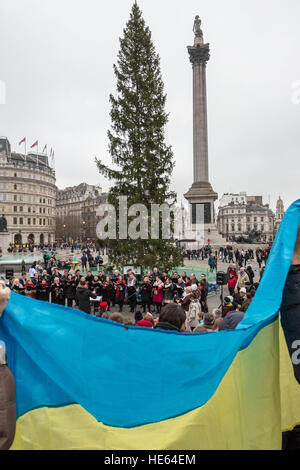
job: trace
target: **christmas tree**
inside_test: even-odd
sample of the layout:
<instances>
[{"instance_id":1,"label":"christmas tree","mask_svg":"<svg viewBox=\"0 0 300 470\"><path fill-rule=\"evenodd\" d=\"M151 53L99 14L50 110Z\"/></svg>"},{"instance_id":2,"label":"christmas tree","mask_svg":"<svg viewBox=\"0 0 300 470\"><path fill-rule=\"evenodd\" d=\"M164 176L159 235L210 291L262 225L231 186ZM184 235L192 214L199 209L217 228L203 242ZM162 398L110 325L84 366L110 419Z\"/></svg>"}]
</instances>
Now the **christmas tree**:
<instances>
[{"instance_id":1,"label":"christmas tree","mask_svg":"<svg viewBox=\"0 0 300 470\"><path fill-rule=\"evenodd\" d=\"M152 42L151 33L144 20L140 9L135 1L121 40L117 63L114 67L117 85L116 96L110 95L111 111L111 128L108 132L109 150L112 160L112 168L105 165L100 161L96 160L100 173L113 182L109 195L109 201L116 209L118 221L118 212L119 196L126 196L128 208L137 203L145 205L149 211L147 238L129 239L123 240L118 237L114 240L109 240L110 259L115 265L120 266L130 263L151 268L156 266L161 268L178 266L181 258L179 251L171 240L163 239L161 231L158 239L151 239L150 217L151 213L150 204L172 204L176 201L176 194L170 190L170 180L174 165L172 149L165 141L165 128L168 121L168 115L165 110L166 96L160 70L160 60Z\"/></svg>"}]
</instances>

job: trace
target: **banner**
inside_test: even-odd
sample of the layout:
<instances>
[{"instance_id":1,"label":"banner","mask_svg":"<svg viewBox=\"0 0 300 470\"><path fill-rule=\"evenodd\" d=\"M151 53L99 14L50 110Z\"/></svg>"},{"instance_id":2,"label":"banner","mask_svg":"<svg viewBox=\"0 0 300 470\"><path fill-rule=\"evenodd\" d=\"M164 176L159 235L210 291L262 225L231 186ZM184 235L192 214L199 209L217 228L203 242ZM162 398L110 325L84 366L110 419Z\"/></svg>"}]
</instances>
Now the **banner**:
<instances>
[{"instance_id":1,"label":"banner","mask_svg":"<svg viewBox=\"0 0 300 470\"><path fill-rule=\"evenodd\" d=\"M281 432L300 423L300 388L295 380L284 340L281 335L278 317L285 281L291 262L300 219L300 199L287 210L274 242L260 286L242 321L235 330L203 333L182 333L123 325L89 315L78 310L27 298L13 293L0 323L0 337L7 345L9 366L16 380L17 430L12 449L169 449L193 450L202 449L281 449Z\"/></svg>"}]
</instances>

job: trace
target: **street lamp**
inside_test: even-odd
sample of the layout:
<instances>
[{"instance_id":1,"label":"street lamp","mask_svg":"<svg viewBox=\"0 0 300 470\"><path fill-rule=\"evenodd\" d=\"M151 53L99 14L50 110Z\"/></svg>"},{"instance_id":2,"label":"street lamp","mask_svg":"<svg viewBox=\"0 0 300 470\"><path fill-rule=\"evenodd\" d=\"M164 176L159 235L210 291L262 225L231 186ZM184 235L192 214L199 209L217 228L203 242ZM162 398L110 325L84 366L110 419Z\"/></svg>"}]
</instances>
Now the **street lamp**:
<instances>
[{"instance_id":1,"label":"street lamp","mask_svg":"<svg viewBox=\"0 0 300 470\"><path fill-rule=\"evenodd\" d=\"M83 241L85 241L85 230L86 222L84 221L82 222L83 226Z\"/></svg>"}]
</instances>

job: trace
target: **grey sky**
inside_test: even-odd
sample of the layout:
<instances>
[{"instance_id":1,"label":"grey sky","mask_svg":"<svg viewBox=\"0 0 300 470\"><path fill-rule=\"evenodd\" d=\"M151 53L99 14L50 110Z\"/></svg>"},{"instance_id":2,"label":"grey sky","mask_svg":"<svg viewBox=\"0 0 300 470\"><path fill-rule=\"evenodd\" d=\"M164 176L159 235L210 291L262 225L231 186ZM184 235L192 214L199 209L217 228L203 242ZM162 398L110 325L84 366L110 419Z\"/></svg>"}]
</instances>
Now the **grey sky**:
<instances>
[{"instance_id":1,"label":"grey sky","mask_svg":"<svg viewBox=\"0 0 300 470\"><path fill-rule=\"evenodd\" d=\"M173 176L173 185L180 201L192 183L192 71L186 47L193 42L193 21L196 14L200 15L205 42L210 42L211 58L207 66L210 178L214 189L217 193L246 191L250 194L263 194L265 203L270 198L273 209L279 194L284 198L285 207L299 197L300 105L292 102L293 84L300 80L300 30L299 26L300 0L204 0L200 2L195 0L138 0L145 20L152 32L154 44L160 56L170 118L167 131L168 141L173 147L176 166ZM128 19L133 0L0 0L0 77L6 84L6 105L0 105L0 135L5 135L10 139L13 150L23 150L17 143L26 135L28 146L38 138L41 150L45 144L55 149L57 184L60 188L84 182L100 185L106 190L110 185L98 173L94 163L95 155L109 163L107 131L110 125L108 93L115 93L115 82L112 66L116 59L119 46L119 38Z\"/></svg>"}]
</instances>

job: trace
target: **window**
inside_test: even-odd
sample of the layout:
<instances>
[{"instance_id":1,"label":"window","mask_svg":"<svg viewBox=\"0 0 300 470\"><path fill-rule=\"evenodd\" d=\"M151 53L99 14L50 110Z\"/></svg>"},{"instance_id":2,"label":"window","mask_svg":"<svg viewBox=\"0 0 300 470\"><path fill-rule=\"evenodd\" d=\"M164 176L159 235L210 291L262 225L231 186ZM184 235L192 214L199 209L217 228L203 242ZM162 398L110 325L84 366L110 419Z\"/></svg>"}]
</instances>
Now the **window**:
<instances>
[{"instance_id":1,"label":"window","mask_svg":"<svg viewBox=\"0 0 300 470\"><path fill-rule=\"evenodd\" d=\"M17 195L14 195L14 201L17 201Z\"/></svg>"},{"instance_id":2,"label":"window","mask_svg":"<svg viewBox=\"0 0 300 470\"><path fill-rule=\"evenodd\" d=\"M35 226L36 223L36 219L34 217L33 219L33 223Z\"/></svg>"},{"instance_id":3,"label":"window","mask_svg":"<svg viewBox=\"0 0 300 470\"><path fill-rule=\"evenodd\" d=\"M19 209L20 212L23 212L23 206L20 206Z\"/></svg>"},{"instance_id":4,"label":"window","mask_svg":"<svg viewBox=\"0 0 300 470\"><path fill-rule=\"evenodd\" d=\"M261 222L265 221L264 220L264 217L261 217Z\"/></svg>"},{"instance_id":5,"label":"window","mask_svg":"<svg viewBox=\"0 0 300 470\"><path fill-rule=\"evenodd\" d=\"M261 225L261 230L263 233L264 229L264 225Z\"/></svg>"},{"instance_id":6,"label":"window","mask_svg":"<svg viewBox=\"0 0 300 470\"><path fill-rule=\"evenodd\" d=\"M16 225L17 225L17 219L15 216L13 219L13 224Z\"/></svg>"},{"instance_id":7,"label":"window","mask_svg":"<svg viewBox=\"0 0 300 470\"><path fill-rule=\"evenodd\" d=\"M14 212L17 212L17 206L14 206Z\"/></svg>"},{"instance_id":8,"label":"window","mask_svg":"<svg viewBox=\"0 0 300 470\"><path fill-rule=\"evenodd\" d=\"M17 184L14 184L14 190L17 190Z\"/></svg>"},{"instance_id":9,"label":"window","mask_svg":"<svg viewBox=\"0 0 300 470\"><path fill-rule=\"evenodd\" d=\"M24 224L23 223L23 217L20 217L19 222L20 225Z\"/></svg>"},{"instance_id":10,"label":"window","mask_svg":"<svg viewBox=\"0 0 300 470\"><path fill-rule=\"evenodd\" d=\"M254 222L258 221L257 220L257 217L254 217Z\"/></svg>"},{"instance_id":11,"label":"window","mask_svg":"<svg viewBox=\"0 0 300 470\"><path fill-rule=\"evenodd\" d=\"M238 224L238 231L241 231L241 224Z\"/></svg>"}]
</instances>

